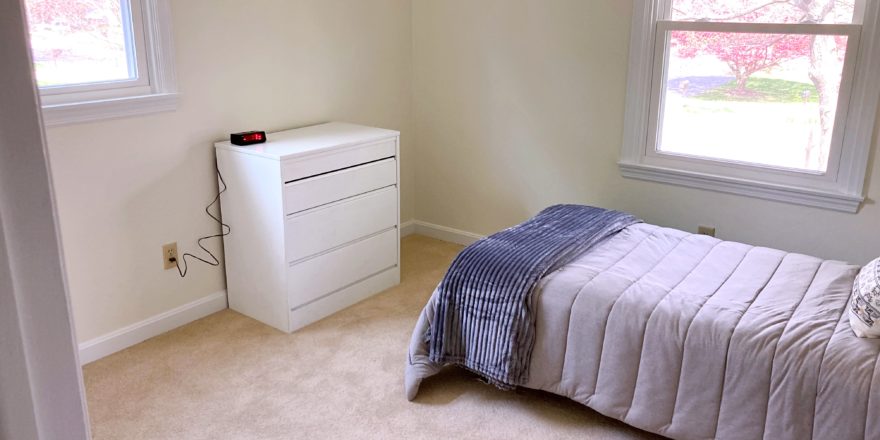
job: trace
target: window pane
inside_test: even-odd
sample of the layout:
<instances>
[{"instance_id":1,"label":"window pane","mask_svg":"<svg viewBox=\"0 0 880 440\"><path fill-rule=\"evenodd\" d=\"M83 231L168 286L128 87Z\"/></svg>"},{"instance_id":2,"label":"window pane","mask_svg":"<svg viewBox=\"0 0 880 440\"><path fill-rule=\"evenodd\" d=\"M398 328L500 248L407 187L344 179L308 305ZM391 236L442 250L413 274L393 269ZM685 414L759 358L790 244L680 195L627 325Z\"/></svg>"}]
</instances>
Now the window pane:
<instances>
[{"instance_id":1,"label":"window pane","mask_svg":"<svg viewBox=\"0 0 880 440\"><path fill-rule=\"evenodd\" d=\"M136 79L136 71L133 48L130 42L131 19L127 0L26 0L27 9L37 81L40 87L84 84L101 82Z\"/></svg>"},{"instance_id":2,"label":"window pane","mask_svg":"<svg viewBox=\"0 0 880 440\"><path fill-rule=\"evenodd\" d=\"M711 21L765 23L853 23L855 0L800 0L780 1L758 0L673 0L670 19L684 21Z\"/></svg>"},{"instance_id":3,"label":"window pane","mask_svg":"<svg viewBox=\"0 0 880 440\"><path fill-rule=\"evenodd\" d=\"M846 48L846 37L831 36L731 33L673 31L670 36L671 47L667 68L667 80L663 102L658 150L662 152L820 172L826 171L842 73L843 59Z\"/></svg>"}]
</instances>

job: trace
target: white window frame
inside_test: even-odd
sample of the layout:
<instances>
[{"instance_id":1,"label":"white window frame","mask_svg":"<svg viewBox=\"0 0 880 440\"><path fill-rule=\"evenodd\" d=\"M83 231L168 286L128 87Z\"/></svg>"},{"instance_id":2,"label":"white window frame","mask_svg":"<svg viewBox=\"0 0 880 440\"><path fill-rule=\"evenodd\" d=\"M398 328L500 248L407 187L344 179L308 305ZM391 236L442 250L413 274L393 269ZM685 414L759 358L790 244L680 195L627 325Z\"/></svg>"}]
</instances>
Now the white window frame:
<instances>
[{"instance_id":1,"label":"white window frame","mask_svg":"<svg viewBox=\"0 0 880 440\"><path fill-rule=\"evenodd\" d=\"M40 87L40 94L44 124L48 126L54 126L175 110L177 106L177 88L174 68L170 5L168 0L129 0L131 15L131 47L135 50L128 52L135 63L134 79L75 85Z\"/></svg>"},{"instance_id":2,"label":"white window frame","mask_svg":"<svg viewBox=\"0 0 880 440\"><path fill-rule=\"evenodd\" d=\"M863 9L858 7L856 13L863 15L863 24L842 25L824 24L815 25L801 24L713 23L668 21L672 0L637 0L634 5L629 58L623 145L619 165L624 177L717 191L856 213L864 200L864 184L880 95L880 36L880 0L866 0ZM737 32L843 34L848 36L848 46L827 172L821 173L793 170L732 161L687 156L657 151L659 134L666 60L668 56L667 31L680 29Z\"/></svg>"}]
</instances>

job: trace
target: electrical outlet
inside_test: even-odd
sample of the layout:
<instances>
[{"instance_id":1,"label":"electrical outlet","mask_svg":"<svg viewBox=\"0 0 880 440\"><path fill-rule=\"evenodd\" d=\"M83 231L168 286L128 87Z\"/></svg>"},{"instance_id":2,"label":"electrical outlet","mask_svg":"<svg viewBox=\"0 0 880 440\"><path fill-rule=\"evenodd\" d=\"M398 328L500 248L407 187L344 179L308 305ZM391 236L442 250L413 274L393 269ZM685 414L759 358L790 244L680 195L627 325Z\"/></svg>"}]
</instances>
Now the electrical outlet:
<instances>
[{"instance_id":1,"label":"electrical outlet","mask_svg":"<svg viewBox=\"0 0 880 440\"><path fill-rule=\"evenodd\" d=\"M703 235L712 236L710 237L715 237L716 231L715 227L703 226L698 226L698 234Z\"/></svg>"},{"instance_id":2,"label":"electrical outlet","mask_svg":"<svg viewBox=\"0 0 880 440\"><path fill-rule=\"evenodd\" d=\"M162 246L164 268L165 270L177 268L177 242L166 244Z\"/></svg>"}]
</instances>

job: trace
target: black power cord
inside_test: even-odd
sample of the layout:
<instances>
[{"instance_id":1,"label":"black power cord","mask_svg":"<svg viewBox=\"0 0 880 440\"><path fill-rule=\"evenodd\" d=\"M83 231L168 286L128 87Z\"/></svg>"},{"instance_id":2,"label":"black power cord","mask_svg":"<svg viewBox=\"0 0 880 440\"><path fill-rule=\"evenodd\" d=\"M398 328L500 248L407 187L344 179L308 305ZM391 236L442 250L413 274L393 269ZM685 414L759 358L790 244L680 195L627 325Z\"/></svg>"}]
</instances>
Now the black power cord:
<instances>
[{"instance_id":1,"label":"black power cord","mask_svg":"<svg viewBox=\"0 0 880 440\"><path fill-rule=\"evenodd\" d=\"M231 233L231 227L227 224L223 223L219 217L210 212L210 208L219 202L221 195L227 190L227 186L218 168L216 168L217 175L222 187L213 200L205 209L207 215L221 225L221 233L202 237L197 240L198 246L209 256L212 261L204 259L190 253L184 253L179 260L175 259L172 260L175 264L181 277L185 277L188 271L188 264L186 258L189 257L214 267L219 266L221 261L209 250L202 244L206 240L225 237ZM181 268L180 261L183 260L183 268Z\"/></svg>"}]
</instances>

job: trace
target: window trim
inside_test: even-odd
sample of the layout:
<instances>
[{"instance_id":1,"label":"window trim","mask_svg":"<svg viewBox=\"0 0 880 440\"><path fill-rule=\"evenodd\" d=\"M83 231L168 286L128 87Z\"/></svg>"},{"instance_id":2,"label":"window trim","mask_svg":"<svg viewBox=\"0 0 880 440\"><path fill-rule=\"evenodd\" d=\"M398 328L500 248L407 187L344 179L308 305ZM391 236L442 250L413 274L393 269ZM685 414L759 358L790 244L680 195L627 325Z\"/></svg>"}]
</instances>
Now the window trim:
<instances>
[{"instance_id":1,"label":"window trim","mask_svg":"<svg viewBox=\"0 0 880 440\"><path fill-rule=\"evenodd\" d=\"M828 179L817 179L815 174L799 173L791 179L768 179L765 173L776 173L781 171L766 171L766 167L702 160L712 166L684 167L680 163L693 162L693 158L681 158L680 162L665 157L660 160L648 154L652 121L652 101L660 98L654 96L654 71L657 62L655 52L658 33L658 23L664 20L663 11L668 10L670 0L643 0L635 3L631 34L623 141L619 166L624 177L729 193L848 212L856 213L864 200L864 186L880 95L880 82L869 80L880 75L880 1L866 1L851 85L850 99L846 109L840 151L835 173L829 168Z\"/></svg>"},{"instance_id":2,"label":"window trim","mask_svg":"<svg viewBox=\"0 0 880 440\"><path fill-rule=\"evenodd\" d=\"M86 87L62 94L67 98L60 102L56 97L62 95L55 93L41 93L43 120L46 126L57 126L99 120L125 117L173 110L177 109L177 91L176 76L173 64L174 53L172 39L170 5L168 0L131 0L132 24L139 22L142 29L144 53L136 56L139 63L137 70L139 76L143 76L146 81L119 81L119 87L102 87L109 83L101 83L99 87ZM134 17L139 12L140 18Z\"/></svg>"}]
</instances>

